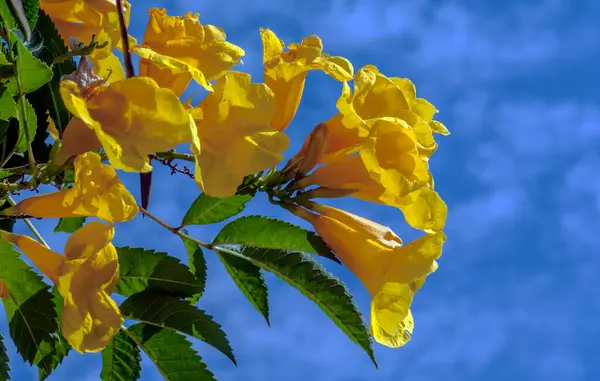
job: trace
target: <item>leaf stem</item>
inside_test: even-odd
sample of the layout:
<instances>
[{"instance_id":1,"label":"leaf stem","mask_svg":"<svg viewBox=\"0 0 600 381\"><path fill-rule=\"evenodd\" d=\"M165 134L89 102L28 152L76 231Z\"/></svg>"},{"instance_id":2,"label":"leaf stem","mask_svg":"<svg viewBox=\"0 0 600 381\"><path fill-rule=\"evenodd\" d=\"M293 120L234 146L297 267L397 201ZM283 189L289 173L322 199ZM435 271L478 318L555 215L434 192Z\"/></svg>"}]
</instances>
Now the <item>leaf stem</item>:
<instances>
[{"instance_id":1,"label":"leaf stem","mask_svg":"<svg viewBox=\"0 0 600 381\"><path fill-rule=\"evenodd\" d=\"M29 218L24 218L23 220L25 223L29 228L38 241L49 249L50 249L50 247L30 220ZM13 206L17 205L13 198L9 195L7 195L7 199L8 203L12 206Z\"/></svg>"},{"instance_id":2,"label":"leaf stem","mask_svg":"<svg viewBox=\"0 0 600 381\"><path fill-rule=\"evenodd\" d=\"M166 159L175 159L182 160L190 162L195 162L195 156L191 154L181 153L179 153L175 151L165 151L163 152L159 152L155 153L155 156L159 158Z\"/></svg>"},{"instance_id":3,"label":"leaf stem","mask_svg":"<svg viewBox=\"0 0 600 381\"><path fill-rule=\"evenodd\" d=\"M137 206L142 214L148 217L155 222L164 228L184 239L186 239L199 245L210 250L214 250L216 248L213 244L202 241L188 235L183 232L177 228L171 226L157 217L147 211L147 210L140 206Z\"/></svg>"}]
</instances>

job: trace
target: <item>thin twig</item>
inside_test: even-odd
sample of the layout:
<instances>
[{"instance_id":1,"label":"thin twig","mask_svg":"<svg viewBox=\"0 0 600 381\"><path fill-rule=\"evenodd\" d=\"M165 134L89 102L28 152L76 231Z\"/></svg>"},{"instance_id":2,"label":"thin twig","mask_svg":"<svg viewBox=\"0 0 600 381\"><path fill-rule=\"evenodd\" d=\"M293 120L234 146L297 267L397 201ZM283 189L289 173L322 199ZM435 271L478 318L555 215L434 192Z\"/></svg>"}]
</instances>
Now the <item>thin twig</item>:
<instances>
[{"instance_id":1,"label":"thin twig","mask_svg":"<svg viewBox=\"0 0 600 381\"><path fill-rule=\"evenodd\" d=\"M32 223L29 218L23 218L23 220L40 243L41 243L49 249L51 248L49 246L39 232ZM13 198L9 195L7 195L7 199L9 203L12 207L16 205L16 203Z\"/></svg>"}]
</instances>

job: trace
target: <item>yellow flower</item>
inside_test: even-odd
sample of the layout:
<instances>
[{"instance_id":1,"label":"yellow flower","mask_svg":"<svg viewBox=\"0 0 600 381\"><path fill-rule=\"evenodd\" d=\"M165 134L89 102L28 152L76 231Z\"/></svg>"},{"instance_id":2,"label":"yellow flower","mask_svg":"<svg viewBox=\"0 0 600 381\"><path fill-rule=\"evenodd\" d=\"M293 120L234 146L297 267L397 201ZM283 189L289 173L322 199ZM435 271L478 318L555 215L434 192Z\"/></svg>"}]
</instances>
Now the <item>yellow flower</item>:
<instances>
[{"instance_id":1,"label":"yellow flower","mask_svg":"<svg viewBox=\"0 0 600 381\"><path fill-rule=\"evenodd\" d=\"M194 138L192 132L195 128L188 113L175 94L169 89L160 88L150 77L137 77L126 79L112 83L108 86L104 86L102 80L94 79L89 68L79 70L60 82L60 93L69 111L84 123L74 121L67 126L63 140L63 148L57 155L57 162L93 148L103 147L109 160L115 168L133 172L149 172L152 168L149 163L148 154L159 151L171 149L184 142L192 142Z\"/></svg>"},{"instance_id":2,"label":"yellow flower","mask_svg":"<svg viewBox=\"0 0 600 381\"><path fill-rule=\"evenodd\" d=\"M297 188L304 188L318 184L319 188L307 192L306 197L312 198L342 195L350 195L363 200L380 203L401 208L407 222L413 227L426 231L441 231L445 224L447 207L436 192L431 188L427 162L419 154L416 134L405 121L395 118L384 117L366 121L365 126L370 134L358 144L324 155L320 162L325 164L297 182ZM336 142L335 135L328 140Z\"/></svg>"},{"instance_id":3,"label":"yellow flower","mask_svg":"<svg viewBox=\"0 0 600 381\"><path fill-rule=\"evenodd\" d=\"M166 9L150 8L150 17L143 40L142 46L134 46L131 51L140 56L140 75L152 77L161 87L171 88L179 97L189 84L192 78L209 91L213 88L208 81L216 79L222 76L236 64L245 53L243 49L226 41L226 35L221 28L211 25L201 25L198 14L187 13L183 16L167 16Z\"/></svg>"},{"instance_id":4,"label":"yellow flower","mask_svg":"<svg viewBox=\"0 0 600 381\"><path fill-rule=\"evenodd\" d=\"M192 145L192 150L196 156L196 182L206 194L215 197L224 197L233 195L245 176L276 165L283 159L282 153L289 147L289 139L284 133L273 130L270 123L275 112L275 99L272 91L264 84L251 83L249 74L231 71L216 81L214 92L209 94L197 107L191 110L191 115L196 122L199 141Z\"/></svg>"},{"instance_id":5,"label":"yellow flower","mask_svg":"<svg viewBox=\"0 0 600 381\"><path fill-rule=\"evenodd\" d=\"M375 66L368 65L358 70L354 78L354 91L352 92L347 84L343 84L342 94L337 102L338 114L325 123L334 137L328 152L332 152L349 145L356 144L369 135L369 127L366 120L384 117L391 117L404 120L414 132L417 138L419 152L424 158L428 158L436 150L437 146L432 133L438 133L449 134L448 130L440 123L432 119L437 111L433 105L424 99L416 97L415 87L410 80L401 78L389 78L379 72Z\"/></svg>"},{"instance_id":6,"label":"yellow flower","mask_svg":"<svg viewBox=\"0 0 600 381\"><path fill-rule=\"evenodd\" d=\"M273 128L281 132L289 125L297 110L302 96L307 72L313 70L320 70L339 81L347 81L351 79L353 74L353 66L347 59L337 56L332 56L322 53L323 47L321 39L315 35L304 38L300 44L294 43L288 46L289 51L284 52L284 44L270 29L261 29L261 34L263 45L264 78L265 82L274 93L277 103L276 113L272 121Z\"/></svg>"},{"instance_id":7,"label":"yellow flower","mask_svg":"<svg viewBox=\"0 0 600 381\"><path fill-rule=\"evenodd\" d=\"M23 200L16 205L0 212L4 215L24 214L39 218L61 218L85 216L95 217L112 222L121 222L131 220L136 216L138 209L135 199L118 178L114 169L109 165L102 164L99 155L90 151L77 157L74 162L75 174L74 186L70 189L30 197Z\"/></svg>"},{"instance_id":8,"label":"yellow flower","mask_svg":"<svg viewBox=\"0 0 600 381\"><path fill-rule=\"evenodd\" d=\"M111 243L114 236L114 228L99 222L90 222L78 230L67 240L64 251L64 256L53 251L27 236L2 232L4 238L15 245L32 261L34 265L56 285L64 300L61 323L63 335L70 345L80 353L97 352L103 349L119 330L124 321L116 304L109 296L115 290L118 279L119 264L116 249Z\"/></svg>"},{"instance_id":9,"label":"yellow flower","mask_svg":"<svg viewBox=\"0 0 600 381\"><path fill-rule=\"evenodd\" d=\"M57 29L66 42L71 36L86 44L90 43L94 34L99 45L108 42L106 47L94 50L88 57L92 62L97 73L105 77L111 72L110 80L119 80L124 78L124 72L119 60L113 53L114 48L121 48L120 31L116 4L116 0L41 0L40 4L42 9L51 17ZM124 13L127 26L130 16L130 4L124 0Z\"/></svg>"},{"instance_id":10,"label":"yellow flower","mask_svg":"<svg viewBox=\"0 0 600 381\"><path fill-rule=\"evenodd\" d=\"M294 213L312 224L317 232L332 249L340 259L359 279L367 289L372 298L371 307L371 333L377 342L394 348L403 346L410 340L414 325L410 308L414 295L422 285L426 276L438 269L436 259L440 258L445 237L443 233L428 234L404 246L400 238L393 233L389 228L352 214L327 206L311 203L310 208L321 214L313 214L302 208L295 208Z\"/></svg>"}]
</instances>

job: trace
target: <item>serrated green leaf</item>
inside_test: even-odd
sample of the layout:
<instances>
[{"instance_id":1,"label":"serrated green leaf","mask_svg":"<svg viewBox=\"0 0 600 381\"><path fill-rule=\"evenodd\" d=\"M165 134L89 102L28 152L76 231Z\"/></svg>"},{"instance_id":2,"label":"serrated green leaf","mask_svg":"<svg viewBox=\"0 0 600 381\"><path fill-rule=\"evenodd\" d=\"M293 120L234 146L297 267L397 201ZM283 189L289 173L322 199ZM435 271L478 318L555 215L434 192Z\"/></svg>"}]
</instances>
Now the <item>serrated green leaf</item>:
<instances>
[{"instance_id":1,"label":"serrated green leaf","mask_svg":"<svg viewBox=\"0 0 600 381\"><path fill-rule=\"evenodd\" d=\"M44 380L62 363L63 359L67 356L71 349L70 345L62 335L60 328L56 333L57 339L51 342L45 341L40 346L40 350L36 356L35 363L39 365L38 372L40 381ZM61 319L64 300L56 287L52 288L53 301L56 313L56 321L59 328L61 327ZM44 366L39 366L40 364Z\"/></svg>"},{"instance_id":2,"label":"serrated green leaf","mask_svg":"<svg viewBox=\"0 0 600 381\"><path fill-rule=\"evenodd\" d=\"M51 364L44 363L36 364L35 359L42 343L46 341L53 341L57 339L55 332L58 328L52 294L48 291L50 287L20 258L20 254L13 249L12 245L3 239L0 239L0 277L9 290L10 296L9 300L3 300L9 324L10 335L18 351L26 362L49 368Z\"/></svg>"},{"instance_id":3,"label":"serrated green leaf","mask_svg":"<svg viewBox=\"0 0 600 381\"><path fill-rule=\"evenodd\" d=\"M122 303L119 308L124 318L135 320L151 325L171 329L191 336L207 343L223 353L235 364L236 362L232 349L224 331L219 324L214 321L212 317L188 302L179 298L155 291L148 290L131 296Z\"/></svg>"},{"instance_id":4,"label":"serrated green leaf","mask_svg":"<svg viewBox=\"0 0 600 381\"><path fill-rule=\"evenodd\" d=\"M15 29L17 25L16 26L16 21L13 15L7 0L2 0L4 1L0 1L0 13L2 17L6 22L8 29ZM0 25L2 24L0 21Z\"/></svg>"},{"instance_id":5,"label":"serrated green leaf","mask_svg":"<svg viewBox=\"0 0 600 381\"><path fill-rule=\"evenodd\" d=\"M224 265L227 271L240 290L257 310L265 319L270 327L268 293L268 289L264 277L259 268L247 260L236 257L217 253L220 259Z\"/></svg>"},{"instance_id":6,"label":"serrated green leaf","mask_svg":"<svg viewBox=\"0 0 600 381\"><path fill-rule=\"evenodd\" d=\"M157 290L164 291L172 295L184 297L191 297L203 291L203 284L192 274L187 266L181 263L179 259L169 256L165 253L156 252L139 248L119 247L117 249L119 258L120 270L120 279L117 288L117 293L124 296L128 296L146 290Z\"/></svg>"},{"instance_id":7,"label":"serrated green leaf","mask_svg":"<svg viewBox=\"0 0 600 381\"><path fill-rule=\"evenodd\" d=\"M10 367L9 362L10 360L7 351L7 349L4 343L4 338L0 333L0 380L11 380L10 373Z\"/></svg>"},{"instance_id":8,"label":"serrated green leaf","mask_svg":"<svg viewBox=\"0 0 600 381\"><path fill-rule=\"evenodd\" d=\"M207 274L207 264L201 247L197 244L185 238L181 238L186 248L188 259L189 268L198 280L202 286L202 291L187 300L192 304L196 304L202 296L205 290ZM187 234L187 230L182 229L183 234Z\"/></svg>"},{"instance_id":9,"label":"serrated green leaf","mask_svg":"<svg viewBox=\"0 0 600 381\"><path fill-rule=\"evenodd\" d=\"M146 354L155 365L166 381L216 381L213 374L207 368L201 357L191 348L191 344L183 335L171 330L140 323L130 327L125 331L128 335Z\"/></svg>"},{"instance_id":10,"label":"serrated green leaf","mask_svg":"<svg viewBox=\"0 0 600 381\"><path fill-rule=\"evenodd\" d=\"M337 263L341 263L322 239L313 232L304 229L286 222L279 220L262 216L253 215L239 218L226 225L217 235L213 240L213 244L240 244L248 246L273 249L290 250L316 254L334 261Z\"/></svg>"},{"instance_id":11,"label":"serrated green leaf","mask_svg":"<svg viewBox=\"0 0 600 381\"><path fill-rule=\"evenodd\" d=\"M258 248L239 245L224 245L213 248L218 252L247 260L267 271L271 272L298 290L304 295L317 304L322 311L354 342L362 348L369 356L373 362L377 366L373 351L372 342L368 329L363 320L362 315L343 282L326 270L311 257L303 253L290 251Z\"/></svg>"},{"instance_id":12,"label":"serrated green leaf","mask_svg":"<svg viewBox=\"0 0 600 381\"><path fill-rule=\"evenodd\" d=\"M14 99L12 94L6 88L2 88L0 91L0 120L8 121L9 118L13 117L17 117L17 105Z\"/></svg>"},{"instance_id":13,"label":"serrated green leaf","mask_svg":"<svg viewBox=\"0 0 600 381\"><path fill-rule=\"evenodd\" d=\"M35 57L33 55L23 44L13 32L11 32L11 44L13 45L16 55L15 62L20 81L21 90L23 94L30 93L38 89L51 80L53 75L51 68L43 62Z\"/></svg>"},{"instance_id":14,"label":"serrated green leaf","mask_svg":"<svg viewBox=\"0 0 600 381\"><path fill-rule=\"evenodd\" d=\"M81 228L84 224L86 220L86 217L74 217L70 218L60 218L58 223L56 227L54 228L53 232L59 232L72 233Z\"/></svg>"},{"instance_id":15,"label":"serrated green leaf","mask_svg":"<svg viewBox=\"0 0 600 381\"><path fill-rule=\"evenodd\" d=\"M0 180L7 178L13 175L13 173L9 171L4 170L0 170Z\"/></svg>"},{"instance_id":16,"label":"serrated green leaf","mask_svg":"<svg viewBox=\"0 0 600 381\"><path fill-rule=\"evenodd\" d=\"M16 153L21 153L25 152L28 148L29 144L34 140L36 132L37 126L37 116L33 107L29 101L24 97L18 100L17 108L23 107L25 120L21 118L21 113L19 110L17 117L19 121L20 128L19 137L17 145ZM27 129L27 134L25 133L25 129Z\"/></svg>"},{"instance_id":17,"label":"serrated green leaf","mask_svg":"<svg viewBox=\"0 0 600 381\"><path fill-rule=\"evenodd\" d=\"M204 194L200 194L189 208L182 220L182 226L208 224L220 222L225 220L243 211L246 203L254 197L250 194L244 194L221 198L210 197Z\"/></svg>"},{"instance_id":18,"label":"serrated green leaf","mask_svg":"<svg viewBox=\"0 0 600 381\"><path fill-rule=\"evenodd\" d=\"M40 0L21 0L23 5L24 11L30 26L33 28L36 24L38 17L38 12L40 8Z\"/></svg>"},{"instance_id":19,"label":"serrated green leaf","mask_svg":"<svg viewBox=\"0 0 600 381\"><path fill-rule=\"evenodd\" d=\"M141 356L140 349L127 333L122 328L117 335L112 339L102 352L102 368L100 378L103 381L135 381L140 378L141 368Z\"/></svg>"},{"instance_id":20,"label":"serrated green leaf","mask_svg":"<svg viewBox=\"0 0 600 381\"><path fill-rule=\"evenodd\" d=\"M50 17L42 10L40 10L36 27L42 36L44 45L38 57L47 64L52 66L53 76L51 81L31 95L31 101L35 108L44 106L53 120L58 131L63 132L71 118L71 114L67 110L59 93L59 86L60 78L75 71L76 66L72 59L70 59L52 65L55 57L62 56L69 51Z\"/></svg>"}]
</instances>

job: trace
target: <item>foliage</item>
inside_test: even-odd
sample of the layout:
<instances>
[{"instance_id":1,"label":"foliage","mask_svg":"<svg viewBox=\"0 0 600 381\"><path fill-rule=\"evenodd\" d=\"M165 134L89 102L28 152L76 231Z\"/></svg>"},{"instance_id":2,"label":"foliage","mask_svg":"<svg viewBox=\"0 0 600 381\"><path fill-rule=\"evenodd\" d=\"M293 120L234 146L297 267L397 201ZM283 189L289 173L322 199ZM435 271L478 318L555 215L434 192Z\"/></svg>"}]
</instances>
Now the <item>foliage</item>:
<instances>
[{"instance_id":1,"label":"foliage","mask_svg":"<svg viewBox=\"0 0 600 381\"><path fill-rule=\"evenodd\" d=\"M24 361L37 367L40 380L48 379L73 350L102 357L101 380L139 380L142 373L142 354L148 357L165 380L217 380L192 345L195 340L206 343L237 364L225 327L202 308L203 295L212 292L207 278L209 258L216 255L239 290L270 326L270 303L288 303L284 300L270 300L264 272L271 273L309 299L376 364L372 339L391 348L406 345L414 328L410 304L428 275L435 271L445 238L446 205L436 192L428 163L437 146L434 134L449 135L445 126L432 118L437 111L427 100L417 97L414 85L406 78L387 77L370 64L356 71L348 60L324 53L321 38L312 35L288 47L269 29L260 30L264 51L264 83L254 83L248 74L232 70L245 52L211 26L201 25L196 15L168 16L164 10L150 9L150 27L141 42L119 40L127 26L120 24L119 8L110 11L91 1L81 8L74 0L59 0L46 9L40 0L0 0L0 273L0 292L10 332L0 333L0 380L12 379L5 339L9 336ZM313 128L300 151L284 162L284 154L290 144L286 130L299 106L308 71L322 71L332 80L342 83L342 93L336 104L340 112ZM166 165L173 175L188 177L198 195L176 226L171 226L147 210L152 165ZM408 224L424 234L407 245L387 227L318 202L314 199L348 197L388 205L400 211ZM183 244L162 253L141 243L135 247L113 247L112 238L126 224L139 224L138 214L164 228L165 239L173 235ZM334 271L345 265L363 284L371 295L370 324L366 324L348 287L318 261L325 261ZM313 227L314 231L277 219L246 211L261 193L279 211L296 215ZM53 232L69 234L64 252L48 247L34 227L35 219L58 219ZM142 207L119 179L120 171L142 173ZM215 225L221 230L208 243L186 231L199 225ZM188 85L208 89L208 95L197 104L181 98ZM33 236L13 234L13 225L25 221ZM131 54L140 57L138 69L132 67ZM124 48L123 65L114 52ZM106 13L101 24L95 23L98 13ZM175 151L184 144L190 151ZM195 45L193 49L172 48ZM136 15L146 10L132 9Z\"/></svg>"}]
</instances>

